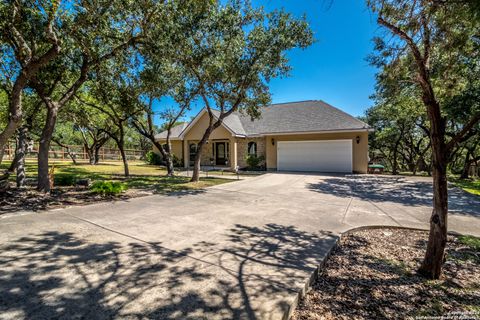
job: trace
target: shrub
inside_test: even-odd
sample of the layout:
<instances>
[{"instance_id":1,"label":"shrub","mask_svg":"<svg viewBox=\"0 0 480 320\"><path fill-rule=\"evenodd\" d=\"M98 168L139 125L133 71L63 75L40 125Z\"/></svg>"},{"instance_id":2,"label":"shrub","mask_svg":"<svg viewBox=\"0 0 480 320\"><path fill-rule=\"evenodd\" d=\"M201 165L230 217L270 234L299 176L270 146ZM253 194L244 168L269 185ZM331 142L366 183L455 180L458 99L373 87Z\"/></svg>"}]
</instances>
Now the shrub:
<instances>
[{"instance_id":1,"label":"shrub","mask_svg":"<svg viewBox=\"0 0 480 320\"><path fill-rule=\"evenodd\" d=\"M97 181L92 184L91 188L90 188L93 193L104 195L115 195L127 190L127 185L121 182L109 181Z\"/></svg>"},{"instance_id":2,"label":"shrub","mask_svg":"<svg viewBox=\"0 0 480 320\"><path fill-rule=\"evenodd\" d=\"M173 163L174 167L183 167L183 160L178 158L176 155L173 155L172 160L173 158Z\"/></svg>"},{"instance_id":3,"label":"shrub","mask_svg":"<svg viewBox=\"0 0 480 320\"><path fill-rule=\"evenodd\" d=\"M164 164L163 157L159 154L152 151L148 151L146 155L146 161L148 164L155 165L162 165Z\"/></svg>"},{"instance_id":4,"label":"shrub","mask_svg":"<svg viewBox=\"0 0 480 320\"><path fill-rule=\"evenodd\" d=\"M260 169L262 166L265 159L265 157L264 156L248 155L246 158L246 162L250 170L251 169Z\"/></svg>"},{"instance_id":5,"label":"shrub","mask_svg":"<svg viewBox=\"0 0 480 320\"><path fill-rule=\"evenodd\" d=\"M54 180L54 185L59 186L71 186L75 185L77 178L75 175L69 174L56 174Z\"/></svg>"}]
</instances>

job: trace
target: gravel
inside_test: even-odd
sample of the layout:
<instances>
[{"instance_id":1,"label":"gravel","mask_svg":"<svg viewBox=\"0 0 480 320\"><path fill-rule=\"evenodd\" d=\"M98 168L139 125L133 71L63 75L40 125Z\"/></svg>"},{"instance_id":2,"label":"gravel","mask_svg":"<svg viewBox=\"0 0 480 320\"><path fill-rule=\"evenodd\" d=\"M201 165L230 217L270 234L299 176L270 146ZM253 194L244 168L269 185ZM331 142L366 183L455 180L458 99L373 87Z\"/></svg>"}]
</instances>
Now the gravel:
<instances>
[{"instance_id":1,"label":"gravel","mask_svg":"<svg viewBox=\"0 0 480 320\"><path fill-rule=\"evenodd\" d=\"M371 229L352 233L344 237L331 255L318 279L311 290L298 306L293 316L293 320L320 319L388 319L397 318L424 319L442 316L446 318L480 319L480 239L472 237L448 236L447 257L444 267L444 274L440 280L427 280L416 273L426 249L427 232L401 229Z\"/></svg>"}]
</instances>

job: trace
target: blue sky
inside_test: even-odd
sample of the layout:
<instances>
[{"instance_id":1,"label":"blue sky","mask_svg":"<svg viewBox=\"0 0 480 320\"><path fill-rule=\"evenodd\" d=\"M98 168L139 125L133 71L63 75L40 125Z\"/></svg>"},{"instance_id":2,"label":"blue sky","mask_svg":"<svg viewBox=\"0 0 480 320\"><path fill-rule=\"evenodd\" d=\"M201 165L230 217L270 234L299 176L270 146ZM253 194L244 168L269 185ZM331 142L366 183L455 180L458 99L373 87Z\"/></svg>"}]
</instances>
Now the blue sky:
<instances>
[{"instance_id":1,"label":"blue sky","mask_svg":"<svg viewBox=\"0 0 480 320\"><path fill-rule=\"evenodd\" d=\"M304 50L292 50L288 54L293 69L289 77L276 79L270 82L273 103L277 103L316 99L323 100L355 116L362 115L367 108L373 104L369 97L374 91L376 69L369 65L365 58L373 51L373 44L371 40L378 29L373 15L367 8L364 0L253 0L254 5L263 5L268 10L282 7L287 11L298 17L305 13L308 21L315 34L316 43ZM187 114L186 119L194 116L203 106L199 104Z\"/></svg>"}]
</instances>

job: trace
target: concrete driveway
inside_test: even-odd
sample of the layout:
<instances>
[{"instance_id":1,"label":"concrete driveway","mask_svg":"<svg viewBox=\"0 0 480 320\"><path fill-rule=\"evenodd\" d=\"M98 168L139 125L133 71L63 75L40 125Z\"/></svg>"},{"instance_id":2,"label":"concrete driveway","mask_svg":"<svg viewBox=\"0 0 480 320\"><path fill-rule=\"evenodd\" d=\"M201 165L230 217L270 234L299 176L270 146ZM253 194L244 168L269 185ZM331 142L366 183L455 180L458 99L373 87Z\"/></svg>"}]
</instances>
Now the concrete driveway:
<instances>
[{"instance_id":1,"label":"concrete driveway","mask_svg":"<svg viewBox=\"0 0 480 320\"><path fill-rule=\"evenodd\" d=\"M288 309L289 304L331 247L340 232L362 225L395 225L427 228L431 201L431 180L367 176L335 176L273 173L210 188L206 191L165 196L154 196L39 213L28 213L0 218L0 319L39 318L73 318L100 319L109 318L206 319L279 319ZM450 230L480 235L480 206L478 198L452 188L451 203Z\"/></svg>"}]
</instances>

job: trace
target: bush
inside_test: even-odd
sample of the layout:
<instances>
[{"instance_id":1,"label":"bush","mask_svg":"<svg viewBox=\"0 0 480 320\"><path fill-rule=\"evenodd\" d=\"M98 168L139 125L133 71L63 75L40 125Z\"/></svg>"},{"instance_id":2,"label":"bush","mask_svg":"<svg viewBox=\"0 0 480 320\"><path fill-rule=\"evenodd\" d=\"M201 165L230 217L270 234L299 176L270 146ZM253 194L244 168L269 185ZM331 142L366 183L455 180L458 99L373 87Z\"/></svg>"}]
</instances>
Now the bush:
<instances>
[{"instance_id":1,"label":"bush","mask_svg":"<svg viewBox=\"0 0 480 320\"><path fill-rule=\"evenodd\" d=\"M146 161L148 164L155 165L162 165L164 164L163 157L159 154L152 151L148 151L146 155Z\"/></svg>"},{"instance_id":2,"label":"bush","mask_svg":"<svg viewBox=\"0 0 480 320\"><path fill-rule=\"evenodd\" d=\"M172 158L174 167L183 167L183 160L178 158L176 155L173 155Z\"/></svg>"},{"instance_id":3,"label":"bush","mask_svg":"<svg viewBox=\"0 0 480 320\"><path fill-rule=\"evenodd\" d=\"M248 155L246 158L246 162L250 170L251 169L258 169L262 168L265 158L264 156Z\"/></svg>"},{"instance_id":4,"label":"bush","mask_svg":"<svg viewBox=\"0 0 480 320\"><path fill-rule=\"evenodd\" d=\"M109 181L97 181L92 184L91 188L90 188L93 193L104 195L115 195L121 193L126 190L128 189L127 185L121 182Z\"/></svg>"},{"instance_id":5,"label":"bush","mask_svg":"<svg viewBox=\"0 0 480 320\"><path fill-rule=\"evenodd\" d=\"M75 175L69 174L56 174L54 178L54 185L59 186L74 186L76 182L77 178Z\"/></svg>"}]
</instances>

